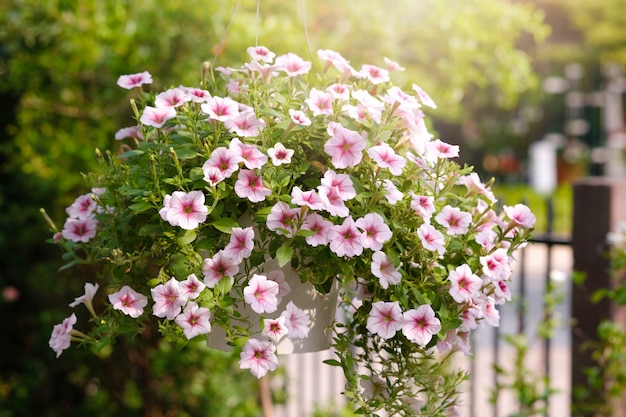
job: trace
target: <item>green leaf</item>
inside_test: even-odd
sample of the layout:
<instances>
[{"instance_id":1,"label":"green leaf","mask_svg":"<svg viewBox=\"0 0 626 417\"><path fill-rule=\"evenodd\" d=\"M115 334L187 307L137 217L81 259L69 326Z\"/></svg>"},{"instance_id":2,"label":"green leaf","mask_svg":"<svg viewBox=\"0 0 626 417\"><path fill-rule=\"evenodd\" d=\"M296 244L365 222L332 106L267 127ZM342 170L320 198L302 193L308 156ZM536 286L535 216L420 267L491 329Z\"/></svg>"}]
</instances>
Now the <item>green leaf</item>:
<instances>
[{"instance_id":1,"label":"green leaf","mask_svg":"<svg viewBox=\"0 0 626 417\"><path fill-rule=\"evenodd\" d=\"M189 176L191 180L196 181L204 178L204 172L201 167L193 167L195 168L191 168Z\"/></svg>"},{"instance_id":2,"label":"green leaf","mask_svg":"<svg viewBox=\"0 0 626 417\"><path fill-rule=\"evenodd\" d=\"M194 230L183 230L179 235L177 240L179 245L183 246L191 243L196 240L197 234Z\"/></svg>"},{"instance_id":3,"label":"green leaf","mask_svg":"<svg viewBox=\"0 0 626 417\"><path fill-rule=\"evenodd\" d=\"M196 246L196 250L200 251L207 250L211 250L216 248L217 240L218 239L212 238L204 238L197 242Z\"/></svg>"},{"instance_id":4,"label":"green leaf","mask_svg":"<svg viewBox=\"0 0 626 417\"><path fill-rule=\"evenodd\" d=\"M128 151L118 156L118 158L123 159L128 159L136 156L141 155L145 153L143 150L135 149L134 150Z\"/></svg>"},{"instance_id":5,"label":"green leaf","mask_svg":"<svg viewBox=\"0 0 626 417\"><path fill-rule=\"evenodd\" d=\"M234 219L226 217L228 218L222 218L212 223L211 223L215 228L224 233L228 233L229 235L232 231L232 228L240 226L238 224Z\"/></svg>"},{"instance_id":6,"label":"green leaf","mask_svg":"<svg viewBox=\"0 0 626 417\"><path fill-rule=\"evenodd\" d=\"M140 212L144 212L154 207L149 203L145 202L138 202L130 205L128 208L133 211Z\"/></svg>"},{"instance_id":7,"label":"green leaf","mask_svg":"<svg viewBox=\"0 0 626 417\"><path fill-rule=\"evenodd\" d=\"M175 150L177 157L182 160L187 159L191 159L195 158L198 154L199 153L195 150L191 148L186 147L182 148L183 147L179 147L175 149Z\"/></svg>"},{"instance_id":8,"label":"green leaf","mask_svg":"<svg viewBox=\"0 0 626 417\"><path fill-rule=\"evenodd\" d=\"M222 277L215 287L220 294L225 294L229 293L232 288L232 283L230 277L226 276Z\"/></svg>"},{"instance_id":9,"label":"green leaf","mask_svg":"<svg viewBox=\"0 0 626 417\"><path fill-rule=\"evenodd\" d=\"M305 237L313 236L317 234L318 233L312 230L300 229L297 233L297 235Z\"/></svg>"},{"instance_id":10,"label":"green leaf","mask_svg":"<svg viewBox=\"0 0 626 417\"><path fill-rule=\"evenodd\" d=\"M291 247L285 246L284 245L277 249L276 256L279 266L280 267L282 267L289 263L291 259L293 254L293 250Z\"/></svg>"},{"instance_id":11,"label":"green leaf","mask_svg":"<svg viewBox=\"0 0 626 417\"><path fill-rule=\"evenodd\" d=\"M388 142L388 141L391 136L391 131L389 130L384 130L378 133L376 140L383 142Z\"/></svg>"},{"instance_id":12,"label":"green leaf","mask_svg":"<svg viewBox=\"0 0 626 417\"><path fill-rule=\"evenodd\" d=\"M330 366L335 366L340 367L341 365L342 364L338 361L334 359L327 359L322 362Z\"/></svg>"},{"instance_id":13,"label":"green leaf","mask_svg":"<svg viewBox=\"0 0 626 417\"><path fill-rule=\"evenodd\" d=\"M149 225L145 225L139 229L138 234L140 236L148 236L156 234L158 234L162 229L160 224L147 224Z\"/></svg>"}]
</instances>

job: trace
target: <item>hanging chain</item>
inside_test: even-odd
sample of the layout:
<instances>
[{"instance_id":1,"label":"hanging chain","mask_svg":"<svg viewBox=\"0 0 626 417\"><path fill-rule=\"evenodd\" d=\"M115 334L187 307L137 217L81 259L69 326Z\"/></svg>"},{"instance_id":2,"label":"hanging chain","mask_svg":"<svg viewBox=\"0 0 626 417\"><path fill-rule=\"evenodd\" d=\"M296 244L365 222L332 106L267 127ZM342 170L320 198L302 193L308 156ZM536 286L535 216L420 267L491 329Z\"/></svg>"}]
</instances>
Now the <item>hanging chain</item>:
<instances>
[{"instance_id":1,"label":"hanging chain","mask_svg":"<svg viewBox=\"0 0 626 417\"><path fill-rule=\"evenodd\" d=\"M219 44L217 49L214 55L213 60L211 66L214 67L219 54L220 54L224 43L233 20L236 12L239 0L235 0L235 1L232 12Z\"/></svg>"},{"instance_id":2,"label":"hanging chain","mask_svg":"<svg viewBox=\"0 0 626 417\"><path fill-rule=\"evenodd\" d=\"M304 5L304 0L300 0L299 5L300 3L300 9L301 9L303 25L305 38L307 45L309 56L312 62L314 61L313 56L310 39L309 36L308 31L308 27L306 17L306 13Z\"/></svg>"},{"instance_id":3,"label":"hanging chain","mask_svg":"<svg viewBox=\"0 0 626 417\"><path fill-rule=\"evenodd\" d=\"M260 0L257 0L256 17L256 23L255 42L255 47L258 47L259 28L260 22Z\"/></svg>"}]
</instances>

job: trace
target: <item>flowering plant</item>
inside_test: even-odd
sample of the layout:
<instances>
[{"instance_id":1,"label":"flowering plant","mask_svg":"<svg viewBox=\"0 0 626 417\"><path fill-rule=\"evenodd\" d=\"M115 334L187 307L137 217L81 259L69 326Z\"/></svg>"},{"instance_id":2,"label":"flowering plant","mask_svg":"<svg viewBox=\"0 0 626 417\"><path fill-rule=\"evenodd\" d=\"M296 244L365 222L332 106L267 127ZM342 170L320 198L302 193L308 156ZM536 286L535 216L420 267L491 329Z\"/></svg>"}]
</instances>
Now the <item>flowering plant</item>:
<instances>
[{"instance_id":1,"label":"flowering plant","mask_svg":"<svg viewBox=\"0 0 626 417\"><path fill-rule=\"evenodd\" d=\"M77 331L75 314L55 327L49 344L58 355L74 341L103 347L123 332L136 333L157 319L159 332L169 340L182 342L198 337L217 338L240 353L240 366L259 378L278 367L276 345L285 340L306 340L313 316L294 301L287 301L291 286L304 283L315 289L309 296L340 300L331 343L338 358L326 362L342 367L347 379L345 394L367 415L383 408L394 414L440 415L456 408L458 385L467 375L444 364L455 350L469 351L468 335L480 322L498 326L497 305L511 299L507 288L513 252L527 241L535 218L525 205L510 206L498 214L494 195L471 168L457 165L458 148L433 137L428 131L422 106L437 108L431 98L415 83L410 94L390 82L390 72L403 70L398 64L385 58L386 68L366 64L358 71L338 53L326 50L317 51L324 70L313 72L311 63L291 53L277 57L263 46L248 49L252 61L239 68L204 68L200 88L176 87L157 94L143 90L153 79L147 72L119 77L118 85L138 93L131 103L137 125L120 130L115 138L122 141L117 154L99 152L98 168L85 176L93 189L67 208L68 219L53 240L66 250L67 266L90 262L105 266L106 309L96 313L92 301L100 284L85 283L85 293L70 305L85 304L94 319L90 332ZM284 276L295 271L300 280L289 283Z\"/></svg>"}]
</instances>

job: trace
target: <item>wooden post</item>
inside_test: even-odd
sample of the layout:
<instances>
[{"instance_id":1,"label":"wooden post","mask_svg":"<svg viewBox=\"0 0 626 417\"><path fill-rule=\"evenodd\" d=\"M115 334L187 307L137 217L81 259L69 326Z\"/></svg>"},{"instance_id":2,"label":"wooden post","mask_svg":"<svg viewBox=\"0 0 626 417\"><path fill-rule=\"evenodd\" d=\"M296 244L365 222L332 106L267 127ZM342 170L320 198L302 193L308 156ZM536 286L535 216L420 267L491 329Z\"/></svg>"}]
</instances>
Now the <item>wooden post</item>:
<instances>
[{"instance_id":1,"label":"wooden post","mask_svg":"<svg viewBox=\"0 0 626 417\"><path fill-rule=\"evenodd\" d=\"M573 224L572 241L574 261L574 271L583 273L587 276L582 287L574 285L572 289L572 316L574 323L572 330L572 394L576 386L587 386L584 369L593 365L589 353L581 351L581 344L591 340L597 340L596 332L598 325L603 319L616 318L611 303L605 302L594 304L590 301L591 294L597 289L606 288L611 285L609 260L607 256L609 248L606 241L607 233L615 230L619 222L626 221L626 178L593 177L584 179L574 184L573 193ZM576 399L572 397L572 416L576 417L586 415L577 410ZM626 411L618 409L613 417L626 417Z\"/></svg>"}]
</instances>

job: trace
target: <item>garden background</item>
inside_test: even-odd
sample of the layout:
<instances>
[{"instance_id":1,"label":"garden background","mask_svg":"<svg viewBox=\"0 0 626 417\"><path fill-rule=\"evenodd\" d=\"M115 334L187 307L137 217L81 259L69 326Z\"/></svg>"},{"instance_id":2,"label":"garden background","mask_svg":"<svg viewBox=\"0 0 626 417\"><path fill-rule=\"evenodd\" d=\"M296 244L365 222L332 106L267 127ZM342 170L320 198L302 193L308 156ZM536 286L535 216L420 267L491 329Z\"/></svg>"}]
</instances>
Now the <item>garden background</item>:
<instances>
[{"instance_id":1,"label":"garden background","mask_svg":"<svg viewBox=\"0 0 626 417\"><path fill-rule=\"evenodd\" d=\"M362 64L384 65L381 58L388 57L407 68L396 81L417 82L433 97L439 107L428 114L442 140L461 145L461 161L475 166L483 179L495 177L497 194L506 202L524 199L538 215L538 231L546 230L544 200L554 197L558 232L568 233L571 226L571 181L582 176L605 174L606 149L614 145L615 132L607 130L603 107L593 104L593 94L604 91L626 62L626 1L540 0L531 2L492 0L364 0L357 2L346 0L183 1L9 0L0 4L0 213L0 315L3 325L0 361L0 416L101 416L139 414L154 416L260 416L257 380L237 367L236 358L195 345L180 352L166 343L144 338L121 342L97 355L85 349L69 349L58 360L47 344L53 326L67 316L67 306L96 272L87 269L58 271L63 262L57 247L45 242L52 236L39 208L59 222L65 218L64 210L76 196L87 191L80 174L95 164L94 148L107 149L115 146L114 133L130 123L127 92L116 86L117 76L147 70L154 75L156 91L177 85L197 86L204 61L228 67L246 61L246 48L257 42L278 53L294 52L310 61L318 48L340 51L357 69ZM557 188L547 195L537 193L529 184L528 158L530 145L551 135L558 157ZM570 92L583 93L584 105L572 106ZM282 402L282 390L276 389L273 401Z\"/></svg>"}]
</instances>

